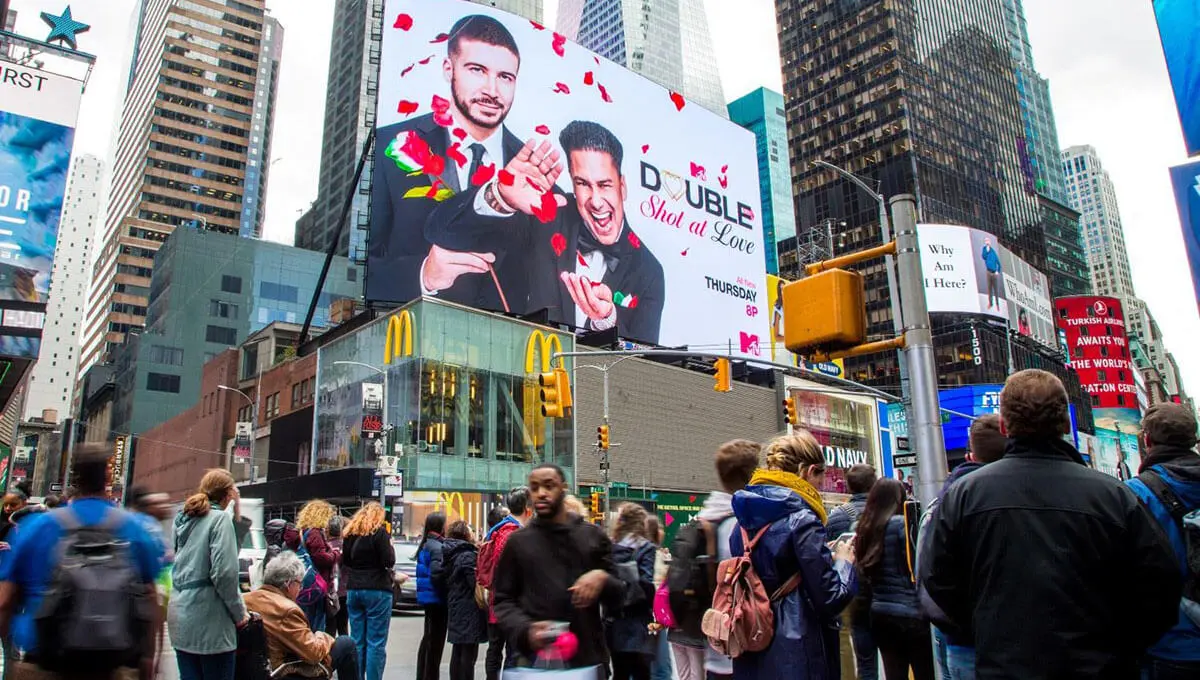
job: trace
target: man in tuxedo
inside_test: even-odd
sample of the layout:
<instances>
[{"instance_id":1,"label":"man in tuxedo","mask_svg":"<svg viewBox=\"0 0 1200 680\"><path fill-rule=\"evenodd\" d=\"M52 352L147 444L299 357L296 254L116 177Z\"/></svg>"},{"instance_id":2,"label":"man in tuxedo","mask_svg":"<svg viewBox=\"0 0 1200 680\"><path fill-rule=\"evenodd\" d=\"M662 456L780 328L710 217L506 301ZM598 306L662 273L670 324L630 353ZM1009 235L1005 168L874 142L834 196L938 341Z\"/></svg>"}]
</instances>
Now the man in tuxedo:
<instances>
[{"instance_id":1,"label":"man in tuxedo","mask_svg":"<svg viewBox=\"0 0 1200 680\"><path fill-rule=\"evenodd\" d=\"M368 298L400 303L426 294L477 307L523 313L528 311L528 275L508 232L502 229L473 240L479 246L472 250L450 250L431 243L425 235L429 215L443 203L468 206L477 200L482 177L503 167L548 187L555 181L544 174L557 166L558 154L545 142L539 147L530 143L522 161L514 162L525 147L503 124L513 104L520 61L519 49L510 32L495 18L473 14L458 20L450 30L443 70L452 92L447 108L407 121L380 128L377 132L371 204L370 246L371 267L367 288ZM413 175L411 147L426 145L430 153L444 160L444 170L436 175L424 171ZM419 196L404 198L406 193L423 187L452 192L450 198ZM520 204L520 197L512 195L513 204Z\"/></svg>"}]
</instances>

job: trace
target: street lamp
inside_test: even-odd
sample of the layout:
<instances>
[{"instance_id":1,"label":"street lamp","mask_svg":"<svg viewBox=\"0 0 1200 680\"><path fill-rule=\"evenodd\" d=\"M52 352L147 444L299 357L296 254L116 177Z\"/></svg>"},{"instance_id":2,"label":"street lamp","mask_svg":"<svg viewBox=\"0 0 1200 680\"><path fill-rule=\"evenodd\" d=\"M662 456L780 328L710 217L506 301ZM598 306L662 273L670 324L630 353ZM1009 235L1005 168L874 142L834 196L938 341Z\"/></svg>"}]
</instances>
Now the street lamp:
<instances>
[{"instance_id":1,"label":"street lamp","mask_svg":"<svg viewBox=\"0 0 1200 680\"><path fill-rule=\"evenodd\" d=\"M241 390L225 385L217 385L219 390L234 392L246 399L251 409L251 434L249 452L250 454L251 466L253 466L255 442L256 437L254 431L257 425L257 405L254 400ZM232 464L233 458L231 455L227 462L227 469L232 472Z\"/></svg>"}]
</instances>

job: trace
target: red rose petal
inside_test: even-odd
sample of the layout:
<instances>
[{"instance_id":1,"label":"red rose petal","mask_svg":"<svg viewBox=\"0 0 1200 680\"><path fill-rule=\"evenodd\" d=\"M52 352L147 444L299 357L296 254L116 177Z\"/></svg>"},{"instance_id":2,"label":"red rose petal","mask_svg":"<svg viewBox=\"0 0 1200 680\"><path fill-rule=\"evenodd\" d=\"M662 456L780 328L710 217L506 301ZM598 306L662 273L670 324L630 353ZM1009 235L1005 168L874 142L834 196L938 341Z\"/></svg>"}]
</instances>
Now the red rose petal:
<instances>
[{"instance_id":1,"label":"red rose petal","mask_svg":"<svg viewBox=\"0 0 1200 680\"><path fill-rule=\"evenodd\" d=\"M551 131L549 127L543 124L539 125L535 128L535 132L542 135L550 135Z\"/></svg>"},{"instance_id":2,"label":"red rose petal","mask_svg":"<svg viewBox=\"0 0 1200 680\"><path fill-rule=\"evenodd\" d=\"M650 147L650 145L645 143L642 147L642 151L643 153L647 153Z\"/></svg>"},{"instance_id":3,"label":"red rose petal","mask_svg":"<svg viewBox=\"0 0 1200 680\"><path fill-rule=\"evenodd\" d=\"M470 179L471 186L479 186L487 182L495 175L496 169L495 164L482 165L482 163Z\"/></svg>"},{"instance_id":4,"label":"red rose petal","mask_svg":"<svg viewBox=\"0 0 1200 680\"><path fill-rule=\"evenodd\" d=\"M594 288L599 286L602 285L602 282L596 281L588 281L589 285Z\"/></svg>"},{"instance_id":5,"label":"red rose petal","mask_svg":"<svg viewBox=\"0 0 1200 680\"><path fill-rule=\"evenodd\" d=\"M678 111L680 111L684 108L685 104L685 99L680 93L676 92L670 92L670 98L673 103Z\"/></svg>"},{"instance_id":6,"label":"red rose petal","mask_svg":"<svg viewBox=\"0 0 1200 680\"><path fill-rule=\"evenodd\" d=\"M515 179L512 173L502 168L498 173L497 179L500 184L506 186L512 186Z\"/></svg>"},{"instance_id":7,"label":"red rose petal","mask_svg":"<svg viewBox=\"0 0 1200 680\"><path fill-rule=\"evenodd\" d=\"M612 103L612 100L608 93L606 89L602 84L598 84L597 87L600 93L602 100L607 103Z\"/></svg>"},{"instance_id":8,"label":"red rose petal","mask_svg":"<svg viewBox=\"0 0 1200 680\"><path fill-rule=\"evenodd\" d=\"M411 64L405 68L401 71L400 76L402 78L412 71L416 64Z\"/></svg>"},{"instance_id":9,"label":"red rose petal","mask_svg":"<svg viewBox=\"0 0 1200 680\"><path fill-rule=\"evenodd\" d=\"M533 28L540 31L545 30L545 26L535 21L530 20L530 22Z\"/></svg>"},{"instance_id":10,"label":"red rose petal","mask_svg":"<svg viewBox=\"0 0 1200 680\"><path fill-rule=\"evenodd\" d=\"M440 126L445 127L451 127L453 124L453 118L447 111L442 113L435 113L433 117L435 123Z\"/></svg>"},{"instance_id":11,"label":"red rose petal","mask_svg":"<svg viewBox=\"0 0 1200 680\"><path fill-rule=\"evenodd\" d=\"M454 142L447 150L446 155L456 163L460 168L466 166L468 160L461 151L459 142Z\"/></svg>"},{"instance_id":12,"label":"red rose petal","mask_svg":"<svg viewBox=\"0 0 1200 680\"><path fill-rule=\"evenodd\" d=\"M728 187L728 181L726 175L721 175L718 179L720 186L724 189Z\"/></svg>"},{"instance_id":13,"label":"red rose petal","mask_svg":"<svg viewBox=\"0 0 1200 680\"><path fill-rule=\"evenodd\" d=\"M566 41L566 37L554 32L552 40L552 49L558 56L562 57L566 54L564 48Z\"/></svg>"},{"instance_id":14,"label":"red rose petal","mask_svg":"<svg viewBox=\"0 0 1200 680\"><path fill-rule=\"evenodd\" d=\"M594 59L595 63L599 65L600 64L600 60L598 56L594 56Z\"/></svg>"},{"instance_id":15,"label":"red rose petal","mask_svg":"<svg viewBox=\"0 0 1200 680\"><path fill-rule=\"evenodd\" d=\"M720 172L723 174L727 173L728 165L728 164L722 166Z\"/></svg>"},{"instance_id":16,"label":"red rose petal","mask_svg":"<svg viewBox=\"0 0 1200 680\"><path fill-rule=\"evenodd\" d=\"M691 248L688 248L681 252L681 256L682 256L686 257L690 249Z\"/></svg>"},{"instance_id":17,"label":"red rose petal","mask_svg":"<svg viewBox=\"0 0 1200 680\"><path fill-rule=\"evenodd\" d=\"M556 217L558 208L556 198L552 192L548 191L541 195L541 205L533 208L533 216L543 223L551 223Z\"/></svg>"},{"instance_id":18,"label":"red rose petal","mask_svg":"<svg viewBox=\"0 0 1200 680\"><path fill-rule=\"evenodd\" d=\"M526 175L526 183L531 187L539 191L543 191L543 188L533 181L534 180Z\"/></svg>"},{"instance_id":19,"label":"red rose petal","mask_svg":"<svg viewBox=\"0 0 1200 680\"><path fill-rule=\"evenodd\" d=\"M566 240L564 236L561 232L557 232L552 235L550 242L553 250L558 258L566 250Z\"/></svg>"},{"instance_id":20,"label":"red rose petal","mask_svg":"<svg viewBox=\"0 0 1200 680\"><path fill-rule=\"evenodd\" d=\"M431 44L437 44L445 42L449 39L449 35L444 33L439 33L435 38L430 41Z\"/></svg>"},{"instance_id":21,"label":"red rose petal","mask_svg":"<svg viewBox=\"0 0 1200 680\"><path fill-rule=\"evenodd\" d=\"M407 14L401 13L397 17L393 25L394 28L407 31L413 26L413 20L411 16Z\"/></svg>"},{"instance_id":22,"label":"red rose petal","mask_svg":"<svg viewBox=\"0 0 1200 680\"><path fill-rule=\"evenodd\" d=\"M591 86L594 82L594 73L591 71L587 71L584 76L583 81L585 85Z\"/></svg>"},{"instance_id":23,"label":"red rose petal","mask_svg":"<svg viewBox=\"0 0 1200 680\"><path fill-rule=\"evenodd\" d=\"M556 93L570 94L570 90L568 86L561 82L557 82L554 91Z\"/></svg>"},{"instance_id":24,"label":"red rose petal","mask_svg":"<svg viewBox=\"0 0 1200 680\"><path fill-rule=\"evenodd\" d=\"M408 100L402 100L398 103L397 112L404 115L408 115L418 110L420 105L416 102Z\"/></svg>"},{"instance_id":25,"label":"red rose petal","mask_svg":"<svg viewBox=\"0 0 1200 680\"><path fill-rule=\"evenodd\" d=\"M452 131L453 136L460 140L465 140L468 134L464 129L460 128L454 128Z\"/></svg>"},{"instance_id":26,"label":"red rose petal","mask_svg":"<svg viewBox=\"0 0 1200 680\"><path fill-rule=\"evenodd\" d=\"M431 100L431 108L436 113L444 113L448 111L450 107L450 103L447 99L435 94Z\"/></svg>"},{"instance_id":27,"label":"red rose petal","mask_svg":"<svg viewBox=\"0 0 1200 680\"><path fill-rule=\"evenodd\" d=\"M628 239L631 245L635 248L641 248L641 243L639 238L634 232L630 231L628 233Z\"/></svg>"},{"instance_id":28,"label":"red rose petal","mask_svg":"<svg viewBox=\"0 0 1200 680\"><path fill-rule=\"evenodd\" d=\"M437 176L442 174L445 169L445 159L439 155L433 154L425 161L422 171L428 174Z\"/></svg>"},{"instance_id":29,"label":"red rose petal","mask_svg":"<svg viewBox=\"0 0 1200 680\"><path fill-rule=\"evenodd\" d=\"M418 61L418 64L422 65L426 65L430 62L434 55L430 55L430 56Z\"/></svg>"},{"instance_id":30,"label":"red rose petal","mask_svg":"<svg viewBox=\"0 0 1200 680\"><path fill-rule=\"evenodd\" d=\"M587 267L588 265L581 253L577 251L577 259L578 263L582 266Z\"/></svg>"}]
</instances>

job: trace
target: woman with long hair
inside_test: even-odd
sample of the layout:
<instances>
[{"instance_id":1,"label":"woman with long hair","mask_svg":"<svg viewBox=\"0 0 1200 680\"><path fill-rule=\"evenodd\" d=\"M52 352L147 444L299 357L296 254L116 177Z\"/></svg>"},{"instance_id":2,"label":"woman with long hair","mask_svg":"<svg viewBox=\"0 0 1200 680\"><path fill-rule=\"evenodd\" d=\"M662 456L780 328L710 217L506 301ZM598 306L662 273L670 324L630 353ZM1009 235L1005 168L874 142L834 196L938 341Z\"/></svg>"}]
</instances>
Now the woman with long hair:
<instances>
[{"instance_id":1,"label":"woman with long hair","mask_svg":"<svg viewBox=\"0 0 1200 680\"><path fill-rule=\"evenodd\" d=\"M385 523L385 512L378 502L369 502L358 511L342 531L342 568L347 590L346 608L348 616L350 633L354 641L365 680L381 680L386 662L386 650L392 610L395 554Z\"/></svg>"},{"instance_id":2,"label":"woman with long hair","mask_svg":"<svg viewBox=\"0 0 1200 680\"><path fill-rule=\"evenodd\" d=\"M826 461L820 445L808 431L798 428L793 434L778 437L765 447L766 468L756 470L747 486L733 495L732 508L738 524L730 540L731 554L737 558L749 550L753 566L768 593L779 593L771 604L774 614L774 642L762 652L746 652L733 660L733 677L738 680L785 678L792 680L823 680L835 676L839 667L837 617L857 591L852 552L847 542L838 543L836 555L831 555L824 527L827 516L819 488L824 478Z\"/></svg>"},{"instance_id":3,"label":"woman with long hair","mask_svg":"<svg viewBox=\"0 0 1200 680\"><path fill-rule=\"evenodd\" d=\"M664 545L665 533L657 515L647 512L646 527L646 537L656 546L653 587L656 594L666 580L671 556L669 548ZM667 628L660 628L654 633L655 651L651 667L651 680L673 680L675 674L673 668Z\"/></svg>"},{"instance_id":4,"label":"woman with long hair","mask_svg":"<svg viewBox=\"0 0 1200 680\"><path fill-rule=\"evenodd\" d=\"M419 647L416 680L437 680L447 635L448 615L446 603L443 558L444 551L443 538L446 522L445 514L435 512L426 516L422 537L417 549L417 561L416 574L418 603L424 608L424 633Z\"/></svg>"},{"instance_id":5,"label":"woman with long hair","mask_svg":"<svg viewBox=\"0 0 1200 680\"><path fill-rule=\"evenodd\" d=\"M856 531L854 547L859 578L868 583L872 594L870 612L871 632L881 654L886 680L905 680L911 667L913 680L934 680L934 672L930 624L920 605L912 566L915 555L915 544L911 541L905 510L905 489L899 481L886 478L877 481L870 492Z\"/></svg>"},{"instance_id":6,"label":"woman with long hair","mask_svg":"<svg viewBox=\"0 0 1200 680\"><path fill-rule=\"evenodd\" d=\"M448 618L448 641L452 646L450 665L450 680L472 680L480 643L487 641L487 610L479 607L475 595L478 549L473 540L471 529L465 521L460 520L452 523L447 530L444 545L444 556Z\"/></svg>"},{"instance_id":7,"label":"woman with long hair","mask_svg":"<svg viewBox=\"0 0 1200 680\"><path fill-rule=\"evenodd\" d=\"M620 506L612 536L612 558L626 589L641 589L641 593L632 596L627 592L622 607L609 612L611 621L607 627L613 668L613 680L649 680L655 645L647 627L653 622L652 606L654 591L653 585L656 545L647 537L647 511L635 503L626 503Z\"/></svg>"},{"instance_id":8,"label":"woman with long hair","mask_svg":"<svg viewBox=\"0 0 1200 680\"><path fill-rule=\"evenodd\" d=\"M338 557L328 543L325 532L330 521L336 514L335 508L330 504L322 500L312 500L304 505L297 516L296 524L301 536L301 549L307 552L315 570L319 573L325 584L324 594L328 595L329 589L333 584L333 569ZM313 631L322 631L326 629L327 602L324 596L307 605L301 605Z\"/></svg>"},{"instance_id":9,"label":"woman with long hair","mask_svg":"<svg viewBox=\"0 0 1200 680\"><path fill-rule=\"evenodd\" d=\"M238 551L232 516L224 511L238 497L233 477L224 469L210 469L201 479L197 493L189 497L174 521L174 541L175 561L172 568L172 588L168 611L168 630L177 658L181 680L233 680L238 629L248 621L248 614L240 593Z\"/></svg>"}]
</instances>

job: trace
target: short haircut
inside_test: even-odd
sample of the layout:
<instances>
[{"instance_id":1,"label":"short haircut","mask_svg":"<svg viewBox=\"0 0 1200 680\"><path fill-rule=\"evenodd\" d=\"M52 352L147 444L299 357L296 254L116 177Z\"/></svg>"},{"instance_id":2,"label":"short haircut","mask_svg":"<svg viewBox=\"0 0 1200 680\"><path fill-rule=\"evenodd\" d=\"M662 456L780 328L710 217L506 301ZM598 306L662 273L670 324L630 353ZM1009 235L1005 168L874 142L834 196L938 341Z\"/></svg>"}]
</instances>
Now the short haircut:
<instances>
[{"instance_id":1,"label":"short haircut","mask_svg":"<svg viewBox=\"0 0 1200 680\"><path fill-rule=\"evenodd\" d=\"M1000 414L1008 436L1049 439L1062 437L1069 426L1068 396L1062 382L1054 374L1038 369L1027 369L1014 374L1008 378L1001 393Z\"/></svg>"},{"instance_id":2,"label":"short haircut","mask_svg":"<svg viewBox=\"0 0 1200 680\"><path fill-rule=\"evenodd\" d=\"M876 470L872 465L866 464L854 464L846 471L846 482L848 491L852 494L868 493L874 485L878 478Z\"/></svg>"},{"instance_id":3,"label":"short haircut","mask_svg":"<svg viewBox=\"0 0 1200 680\"><path fill-rule=\"evenodd\" d=\"M761 445L755 442L743 439L735 439L720 446L716 453L715 460L717 474L723 488L730 493L741 489L748 485L759 464Z\"/></svg>"},{"instance_id":4,"label":"short haircut","mask_svg":"<svg viewBox=\"0 0 1200 680\"><path fill-rule=\"evenodd\" d=\"M449 33L448 54L458 54L461 41L474 41L507 49L511 52L520 60L520 53L516 42L509 30L499 21L489 16L476 14L463 17L454 24Z\"/></svg>"},{"instance_id":5,"label":"short haircut","mask_svg":"<svg viewBox=\"0 0 1200 680\"><path fill-rule=\"evenodd\" d=\"M269 560L264 568L263 585L283 590L292 582L301 582L306 571L306 567L299 557L292 551L284 551Z\"/></svg>"},{"instance_id":6,"label":"short haircut","mask_svg":"<svg viewBox=\"0 0 1200 680\"><path fill-rule=\"evenodd\" d=\"M1197 419L1193 412L1180 404L1166 403L1153 406L1146 412L1141 424L1145 438L1153 445L1166 445L1189 449L1193 448L1197 442Z\"/></svg>"},{"instance_id":7,"label":"short haircut","mask_svg":"<svg viewBox=\"0 0 1200 680\"><path fill-rule=\"evenodd\" d=\"M497 505L488 510L486 521L488 529L494 527L510 515L509 509L503 506Z\"/></svg>"},{"instance_id":8,"label":"short haircut","mask_svg":"<svg viewBox=\"0 0 1200 680\"><path fill-rule=\"evenodd\" d=\"M969 429L969 446L970 452L977 461L985 464L995 462L1004 456L1007 439L1000 431L1000 416L995 414L986 414L973 421Z\"/></svg>"},{"instance_id":9,"label":"short haircut","mask_svg":"<svg viewBox=\"0 0 1200 680\"><path fill-rule=\"evenodd\" d=\"M511 489L506 498L506 504L510 513L519 516L524 515L528 509L529 501L529 488L523 485Z\"/></svg>"},{"instance_id":10,"label":"short haircut","mask_svg":"<svg viewBox=\"0 0 1200 680\"><path fill-rule=\"evenodd\" d=\"M559 140L564 152L569 156L573 151L595 151L608 154L612 159L616 169L620 174L623 160L623 148L620 142L614 134L606 128L596 122L576 120L571 122L560 132Z\"/></svg>"},{"instance_id":11,"label":"short haircut","mask_svg":"<svg viewBox=\"0 0 1200 680\"><path fill-rule=\"evenodd\" d=\"M531 472L535 472L539 470L548 469L554 471L562 482L566 483L566 478L564 470L556 464L547 462L535 466Z\"/></svg>"},{"instance_id":12,"label":"short haircut","mask_svg":"<svg viewBox=\"0 0 1200 680\"><path fill-rule=\"evenodd\" d=\"M72 481L79 495L99 495L105 492L108 476L108 460L111 454L109 447L101 443L86 443L77 446L72 454Z\"/></svg>"}]
</instances>

